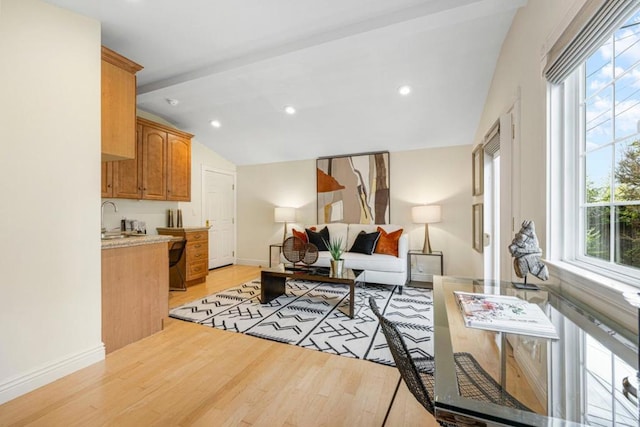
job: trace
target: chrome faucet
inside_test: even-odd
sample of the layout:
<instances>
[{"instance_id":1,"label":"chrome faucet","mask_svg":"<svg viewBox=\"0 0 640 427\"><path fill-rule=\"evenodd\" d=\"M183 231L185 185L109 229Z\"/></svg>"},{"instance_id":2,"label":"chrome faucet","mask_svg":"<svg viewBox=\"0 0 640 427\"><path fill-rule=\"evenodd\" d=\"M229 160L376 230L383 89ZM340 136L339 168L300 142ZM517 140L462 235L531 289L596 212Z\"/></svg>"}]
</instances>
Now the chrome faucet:
<instances>
[{"instance_id":1,"label":"chrome faucet","mask_svg":"<svg viewBox=\"0 0 640 427\"><path fill-rule=\"evenodd\" d=\"M115 203L111 201L104 201L101 206L101 234L105 234L106 230L104 226L104 208L106 204L110 204L114 207L114 212L118 212L118 209Z\"/></svg>"}]
</instances>

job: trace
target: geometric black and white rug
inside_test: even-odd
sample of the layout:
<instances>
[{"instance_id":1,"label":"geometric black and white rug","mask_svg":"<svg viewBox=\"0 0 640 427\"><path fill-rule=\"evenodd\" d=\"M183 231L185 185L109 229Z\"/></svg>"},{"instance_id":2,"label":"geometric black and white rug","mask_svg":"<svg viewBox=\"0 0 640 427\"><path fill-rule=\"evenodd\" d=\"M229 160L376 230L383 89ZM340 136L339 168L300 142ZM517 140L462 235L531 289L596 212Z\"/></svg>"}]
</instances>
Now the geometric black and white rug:
<instances>
[{"instance_id":1,"label":"geometric black and white rug","mask_svg":"<svg viewBox=\"0 0 640 427\"><path fill-rule=\"evenodd\" d=\"M418 357L433 356L433 313L432 290L404 287L401 296L395 286L358 284L355 291L354 318L348 318L349 289L347 285L327 284L311 281L292 279L287 280L285 294L264 305L259 302L261 280L257 279L183 305L170 310L170 317L224 330L242 333L262 338L343 356L361 359L394 366L392 357L378 323L368 304L369 297L374 296L383 314L397 325L412 355Z\"/></svg>"}]
</instances>

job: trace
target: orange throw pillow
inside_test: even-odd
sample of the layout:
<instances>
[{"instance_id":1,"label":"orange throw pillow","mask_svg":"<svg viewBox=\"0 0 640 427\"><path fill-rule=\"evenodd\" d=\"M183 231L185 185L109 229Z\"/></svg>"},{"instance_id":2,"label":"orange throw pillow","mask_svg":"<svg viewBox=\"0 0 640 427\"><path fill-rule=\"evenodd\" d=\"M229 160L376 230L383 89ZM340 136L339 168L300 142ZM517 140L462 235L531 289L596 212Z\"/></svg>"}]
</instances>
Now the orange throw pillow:
<instances>
[{"instance_id":1,"label":"orange throw pillow","mask_svg":"<svg viewBox=\"0 0 640 427\"><path fill-rule=\"evenodd\" d=\"M381 227L377 227L377 231L381 233L375 249L375 253L392 255L398 257L398 245L399 239L403 232L403 228L390 233L388 233L383 229Z\"/></svg>"},{"instance_id":2,"label":"orange throw pillow","mask_svg":"<svg viewBox=\"0 0 640 427\"><path fill-rule=\"evenodd\" d=\"M297 231L296 229L292 229L292 235L299 238L304 241L302 242L308 243L308 236L307 236L305 231ZM311 227L310 229L314 231L316 230L316 227Z\"/></svg>"},{"instance_id":3,"label":"orange throw pillow","mask_svg":"<svg viewBox=\"0 0 640 427\"><path fill-rule=\"evenodd\" d=\"M303 242L308 243L308 238L305 231L297 231L296 229L292 229L293 236L300 238Z\"/></svg>"}]
</instances>

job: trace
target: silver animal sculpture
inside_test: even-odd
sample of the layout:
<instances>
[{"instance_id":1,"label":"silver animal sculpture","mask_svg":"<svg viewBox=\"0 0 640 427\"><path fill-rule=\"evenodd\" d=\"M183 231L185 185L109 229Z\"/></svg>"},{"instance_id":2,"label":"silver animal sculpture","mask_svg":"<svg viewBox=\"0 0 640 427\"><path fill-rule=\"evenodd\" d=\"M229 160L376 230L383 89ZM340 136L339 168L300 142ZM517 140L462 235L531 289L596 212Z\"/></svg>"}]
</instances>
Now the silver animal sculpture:
<instances>
[{"instance_id":1,"label":"silver animal sculpture","mask_svg":"<svg viewBox=\"0 0 640 427\"><path fill-rule=\"evenodd\" d=\"M547 280L549 276L547 266L541 260L542 251L541 251L535 231L535 226L533 221L529 220L525 220L522 224L522 226L509 247L510 252L514 258L514 269L517 276L525 279L526 284L527 273L530 273L542 280Z\"/></svg>"}]
</instances>

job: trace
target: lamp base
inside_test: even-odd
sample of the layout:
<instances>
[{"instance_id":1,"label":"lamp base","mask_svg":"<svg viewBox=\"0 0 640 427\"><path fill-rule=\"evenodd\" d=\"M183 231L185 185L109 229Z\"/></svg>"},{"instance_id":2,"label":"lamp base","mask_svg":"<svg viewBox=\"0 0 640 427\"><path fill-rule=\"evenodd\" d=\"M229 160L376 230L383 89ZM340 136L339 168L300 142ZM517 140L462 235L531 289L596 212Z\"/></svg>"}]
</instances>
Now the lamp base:
<instances>
[{"instance_id":1,"label":"lamp base","mask_svg":"<svg viewBox=\"0 0 640 427\"><path fill-rule=\"evenodd\" d=\"M423 247L422 252L426 254L430 254L432 253L432 249L430 244L429 235L429 228L428 224L425 224L425 232L424 243Z\"/></svg>"}]
</instances>

